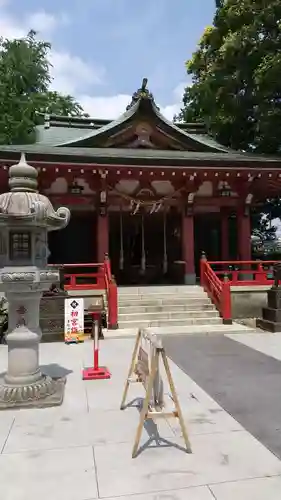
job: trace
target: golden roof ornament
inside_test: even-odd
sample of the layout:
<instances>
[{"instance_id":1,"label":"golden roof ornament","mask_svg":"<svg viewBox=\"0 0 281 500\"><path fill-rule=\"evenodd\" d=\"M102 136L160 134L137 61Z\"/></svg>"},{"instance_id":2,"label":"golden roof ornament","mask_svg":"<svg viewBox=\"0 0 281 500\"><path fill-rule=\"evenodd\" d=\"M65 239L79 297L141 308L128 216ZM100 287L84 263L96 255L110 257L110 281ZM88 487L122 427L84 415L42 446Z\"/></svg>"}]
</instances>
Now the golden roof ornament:
<instances>
[{"instance_id":1,"label":"golden roof ornament","mask_svg":"<svg viewBox=\"0 0 281 500\"><path fill-rule=\"evenodd\" d=\"M153 95L148 89L147 86L148 80L147 78L143 78L141 87L132 95L132 99L129 105L127 106L126 111L127 111L133 106L140 100L144 99L149 100L157 107L155 108L160 109L156 106Z\"/></svg>"}]
</instances>

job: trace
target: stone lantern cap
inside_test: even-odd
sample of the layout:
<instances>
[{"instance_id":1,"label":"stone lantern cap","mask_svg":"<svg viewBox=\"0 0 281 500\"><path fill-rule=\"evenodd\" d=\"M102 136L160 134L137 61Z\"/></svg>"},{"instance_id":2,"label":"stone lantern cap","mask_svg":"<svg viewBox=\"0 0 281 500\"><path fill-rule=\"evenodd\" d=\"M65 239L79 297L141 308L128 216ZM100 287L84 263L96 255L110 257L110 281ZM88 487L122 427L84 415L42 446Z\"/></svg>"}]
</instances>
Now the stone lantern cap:
<instances>
[{"instance_id":1,"label":"stone lantern cap","mask_svg":"<svg viewBox=\"0 0 281 500\"><path fill-rule=\"evenodd\" d=\"M40 227L44 228L48 231L63 229L68 223L70 218L70 211L64 207L59 208L55 211L49 199L38 192L38 184L37 180L38 174L35 168L27 164L25 154L22 153L19 163L10 167L9 172L9 182L10 192L6 193L0 195L0 226L6 226L14 223Z\"/></svg>"}]
</instances>

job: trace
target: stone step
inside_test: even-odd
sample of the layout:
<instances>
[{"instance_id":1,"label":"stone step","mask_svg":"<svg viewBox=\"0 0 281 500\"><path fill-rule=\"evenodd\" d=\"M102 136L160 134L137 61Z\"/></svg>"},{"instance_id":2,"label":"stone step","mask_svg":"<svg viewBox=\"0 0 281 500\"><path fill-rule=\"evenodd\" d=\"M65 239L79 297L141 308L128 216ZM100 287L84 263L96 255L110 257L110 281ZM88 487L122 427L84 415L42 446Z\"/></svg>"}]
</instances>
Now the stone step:
<instances>
[{"instance_id":1,"label":"stone step","mask_svg":"<svg viewBox=\"0 0 281 500\"><path fill-rule=\"evenodd\" d=\"M199 292L204 290L199 286L177 285L179 286L168 285L160 286L150 286L122 287L118 287L118 295L124 295L126 294L131 295L154 294L159 294L166 293L170 294L177 293L191 293L199 291Z\"/></svg>"},{"instance_id":2,"label":"stone step","mask_svg":"<svg viewBox=\"0 0 281 500\"><path fill-rule=\"evenodd\" d=\"M140 295L137 297L118 297L118 304L126 304L130 303L135 304L141 304L144 302L158 303L164 302L168 304L172 302L189 302L193 300L204 300L210 302L208 295L202 295L204 294L197 295L193 295L176 294L172 295L158 295L154 296L150 295Z\"/></svg>"},{"instance_id":3,"label":"stone step","mask_svg":"<svg viewBox=\"0 0 281 500\"><path fill-rule=\"evenodd\" d=\"M219 335L249 333L255 333L255 330L249 327L234 322L232 325L226 325L222 323L219 325L215 324L174 326L171 324L159 327L148 328L149 332L162 336L169 335L202 335L217 334ZM128 338L135 337L137 334L139 326L134 327L120 328L116 330L104 330L105 338Z\"/></svg>"},{"instance_id":4,"label":"stone step","mask_svg":"<svg viewBox=\"0 0 281 500\"><path fill-rule=\"evenodd\" d=\"M148 321L143 320L135 321L118 321L119 328L145 328L177 326L183 327L190 325L221 325L221 318L217 317L209 318L211 317L203 317L199 318L197 317L195 318L175 319L171 319Z\"/></svg>"},{"instance_id":5,"label":"stone step","mask_svg":"<svg viewBox=\"0 0 281 500\"><path fill-rule=\"evenodd\" d=\"M149 296L153 297L162 296L166 296L181 295L190 296L194 295L196 296L207 295L205 291L203 289L199 288L198 289L194 289L189 291L184 290L171 292L172 291L166 290L165 292L165 290L157 292L151 292L148 290L144 290L138 293L129 293L131 292L121 293L118 289L118 296L122 298L123 297L132 297L137 299L138 298L142 296Z\"/></svg>"},{"instance_id":6,"label":"stone step","mask_svg":"<svg viewBox=\"0 0 281 500\"><path fill-rule=\"evenodd\" d=\"M176 299L171 302L163 300L153 301L145 300L141 302L122 302L118 304L118 309L122 307L127 309L137 307L160 307L163 309L170 309L171 307L184 308L185 306L191 309L195 309L202 308L213 303L207 300L199 300L199 299L192 301L187 301L178 299L177 301Z\"/></svg>"},{"instance_id":7,"label":"stone step","mask_svg":"<svg viewBox=\"0 0 281 500\"><path fill-rule=\"evenodd\" d=\"M211 311L215 309L214 305L208 301L202 303L195 301L191 303L177 304L179 303L173 304L165 305L155 305L151 304L147 305L134 305L124 306L122 305L118 307L118 314L131 313L148 313L159 312L168 310L172 312L175 311L181 312L186 311Z\"/></svg>"},{"instance_id":8,"label":"stone step","mask_svg":"<svg viewBox=\"0 0 281 500\"><path fill-rule=\"evenodd\" d=\"M192 318L215 318L220 316L217 310L212 310L210 311L184 311L178 312L172 311L152 312L140 314L141 313L135 313L119 314L118 318L118 322L129 321L141 321L170 320L175 319L177 320L184 319L188 320Z\"/></svg>"},{"instance_id":9,"label":"stone step","mask_svg":"<svg viewBox=\"0 0 281 500\"><path fill-rule=\"evenodd\" d=\"M174 303L187 303L191 301L200 300L210 301L208 297L203 295L196 295L188 296L177 294L169 296L157 296L153 297L148 295L140 296L138 298L130 297L118 297L118 303L121 305L130 303L135 304L141 304L145 302L156 303L167 303L165 304Z\"/></svg>"}]
</instances>

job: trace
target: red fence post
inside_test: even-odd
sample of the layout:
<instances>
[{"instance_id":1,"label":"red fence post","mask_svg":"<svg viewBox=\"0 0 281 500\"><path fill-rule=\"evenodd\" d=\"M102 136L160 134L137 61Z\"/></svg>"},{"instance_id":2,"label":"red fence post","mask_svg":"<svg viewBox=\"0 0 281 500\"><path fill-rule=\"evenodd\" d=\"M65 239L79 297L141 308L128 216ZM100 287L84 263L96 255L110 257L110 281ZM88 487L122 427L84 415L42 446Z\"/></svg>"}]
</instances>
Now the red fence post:
<instances>
[{"instance_id":1,"label":"red fence post","mask_svg":"<svg viewBox=\"0 0 281 500\"><path fill-rule=\"evenodd\" d=\"M221 309L221 313L224 325L225 324L232 324L231 309L231 296L230 283L227 276L225 276L222 285L222 295L221 299L222 303Z\"/></svg>"},{"instance_id":2,"label":"red fence post","mask_svg":"<svg viewBox=\"0 0 281 500\"><path fill-rule=\"evenodd\" d=\"M69 286L73 288L71 289L76 289L76 276L75 274L71 274L70 277L70 281Z\"/></svg>"},{"instance_id":3,"label":"red fence post","mask_svg":"<svg viewBox=\"0 0 281 500\"><path fill-rule=\"evenodd\" d=\"M201 256L200 263L200 284L204 289L205 285L205 268L207 260L206 255L203 251Z\"/></svg>"},{"instance_id":4,"label":"red fence post","mask_svg":"<svg viewBox=\"0 0 281 500\"><path fill-rule=\"evenodd\" d=\"M117 287L114 276L112 276L111 281L108 286L108 328L111 329L118 329L118 296Z\"/></svg>"}]
</instances>

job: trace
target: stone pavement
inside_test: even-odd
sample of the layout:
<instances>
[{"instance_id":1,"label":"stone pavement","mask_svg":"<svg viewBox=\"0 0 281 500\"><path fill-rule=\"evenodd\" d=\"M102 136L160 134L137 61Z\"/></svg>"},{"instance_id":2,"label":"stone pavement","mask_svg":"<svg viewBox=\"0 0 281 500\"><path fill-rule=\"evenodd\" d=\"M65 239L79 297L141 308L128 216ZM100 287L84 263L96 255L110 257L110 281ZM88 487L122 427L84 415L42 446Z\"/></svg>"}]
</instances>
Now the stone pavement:
<instances>
[{"instance_id":1,"label":"stone pavement","mask_svg":"<svg viewBox=\"0 0 281 500\"><path fill-rule=\"evenodd\" d=\"M112 370L112 380L82 382L81 375L82 367L92 363L92 342L79 345L41 344L41 364L57 375L67 374L66 394L63 406L57 408L1 412L0 417L0 499L7 500L91 500L104 497L110 500L232 500L279 500L281 487L281 461L271 453L226 412L188 376L171 362L171 366L184 415L188 426L193 453L188 455L181 449L182 443L178 424L173 420L158 422L158 428L152 423L144 429L141 443L142 451L135 460L130 457L139 414L135 404L123 411L118 410L134 342L132 338L102 341L102 361ZM141 385L131 387L130 400L143 396ZM4 370L6 361L6 346L0 346L0 370ZM152 435L156 440L148 447L146 443Z\"/></svg>"},{"instance_id":2,"label":"stone pavement","mask_svg":"<svg viewBox=\"0 0 281 500\"><path fill-rule=\"evenodd\" d=\"M168 337L164 339L167 351L175 363L181 368L220 405L248 431L281 460L281 434L280 430L281 400L277 395L280 391L281 365L280 361L257 350L236 341L234 337L217 336L194 336Z\"/></svg>"}]
</instances>

